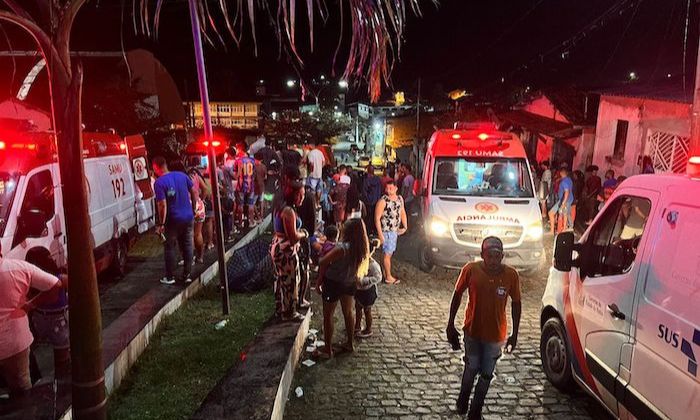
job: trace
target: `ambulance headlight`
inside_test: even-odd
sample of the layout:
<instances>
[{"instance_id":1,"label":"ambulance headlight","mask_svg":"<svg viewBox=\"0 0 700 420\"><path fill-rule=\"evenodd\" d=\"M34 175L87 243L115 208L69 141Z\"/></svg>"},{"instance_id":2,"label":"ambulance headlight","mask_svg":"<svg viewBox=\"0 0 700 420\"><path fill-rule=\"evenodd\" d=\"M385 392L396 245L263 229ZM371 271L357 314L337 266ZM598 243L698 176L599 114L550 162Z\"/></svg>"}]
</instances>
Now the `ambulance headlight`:
<instances>
[{"instance_id":1,"label":"ambulance headlight","mask_svg":"<svg viewBox=\"0 0 700 420\"><path fill-rule=\"evenodd\" d=\"M532 240L539 240L543 237L544 231L541 222L537 222L537 223L530 225L527 229L526 236L527 234L527 239Z\"/></svg>"},{"instance_id":2,"label":"ambulance headlight","mask_svg":"<svg viewBox=\"0 0 700 420\"><path fill-rule=\"evenodd\" d=\"M449 226L446 220L435 217L433 217L430 222L430 230L432 235L440 237L446 236L449 230Z\"/></svg>"}]
</instances>

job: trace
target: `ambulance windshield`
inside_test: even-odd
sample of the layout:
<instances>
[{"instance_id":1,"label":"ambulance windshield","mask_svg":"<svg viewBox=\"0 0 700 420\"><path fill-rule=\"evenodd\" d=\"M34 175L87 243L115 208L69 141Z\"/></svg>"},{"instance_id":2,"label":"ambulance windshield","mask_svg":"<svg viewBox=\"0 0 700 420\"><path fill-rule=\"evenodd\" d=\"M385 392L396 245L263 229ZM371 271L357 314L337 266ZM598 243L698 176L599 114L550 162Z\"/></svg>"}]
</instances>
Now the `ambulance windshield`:
<instances>
[{"instance_id":1,"label":"ambulance windshield","mask_svg":"<svg viewBox=\"0 0 700 420\"><path fill-rule=\"evenodd\" d=\"M438 195L474 196L482 197L489 196L511 198L533 198L532 184L526 160L521 158L486 158L464 157L462 158L436 158L433 184L433 194Z\"/></svg>"},{"instance_id":2,"label":"ambulance windshield","mask_svg":"<svg viewBox=\"0 0 700 420\"><path fill-rule=\"evenodd\" d=\"M0 172L0 235L4 234L5 229L10 212L17 185L17 176L9 174L5 172Z\"/></svg>"}]
</instances>

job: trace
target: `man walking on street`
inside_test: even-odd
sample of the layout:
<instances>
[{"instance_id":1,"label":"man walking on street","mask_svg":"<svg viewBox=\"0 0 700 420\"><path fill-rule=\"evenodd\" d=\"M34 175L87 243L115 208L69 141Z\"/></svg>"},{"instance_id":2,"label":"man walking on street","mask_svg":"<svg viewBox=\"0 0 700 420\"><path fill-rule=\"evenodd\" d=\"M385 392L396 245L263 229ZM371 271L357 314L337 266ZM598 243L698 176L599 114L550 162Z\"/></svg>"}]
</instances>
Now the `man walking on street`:
<instances>
[{"instance_id":1,"label":"man walking on street","mask_svg":"<svg viewBox=\"0 0 700 420\"><path fill-rule=\"evenodd\" d=\"M517 343L521 311L521 298L518 271L503 264L503 244L499 238L491 236L484 239L481 248L482 261L469 263L463 267L457 280L451 302L448 325L446 331L447 337L454 347L459 348L459 334L454 325L455 318L465 291L469 290L469 301L466 309L464 325L465 364L459 397L456 404L459 414L468 414L468 419L480 419L485 398L492 380L497 361L503 355L501 350L505 342L505 351L510 354L515 348ZM511 299L513 330L507 340L506 300L509 295ZM470 407L469 399L474 381L479 376Z\"/></svg>"},{"instance_id":2,"label":"man walking on street","mask_svg":"<svg viewBox=\"0 0 700 420\"><path fill-rule=\"evenodd\" d=\"M183 280L187 283L191 282L191 271L193 259L193 223L198 194L189 176L180 172L169 172L164 158L157 157L153 159L153 169L158 178L155 182L154 186L158 215L158 224L156 228L156 233L165 235L164 249L165 267L165 276L160 283L171 285L175 283L175 277L174 273L177 262L177 249L178 245L184 261Z\"/></svg>"},{"instance_id":3,"label":"man walking on street","mask_svg":"<svg viewBox=\"0 0 700 420\"><path fill-rule=\"evenodd\" d=\"M325 157L322 151L318 147L318 145L314 144L312 150L304 157L304 161L308 166L307 186L314 194L316 206L320 202L321 188L321 181L323 168L325 165Z\"/></svg>"}]
</instances>

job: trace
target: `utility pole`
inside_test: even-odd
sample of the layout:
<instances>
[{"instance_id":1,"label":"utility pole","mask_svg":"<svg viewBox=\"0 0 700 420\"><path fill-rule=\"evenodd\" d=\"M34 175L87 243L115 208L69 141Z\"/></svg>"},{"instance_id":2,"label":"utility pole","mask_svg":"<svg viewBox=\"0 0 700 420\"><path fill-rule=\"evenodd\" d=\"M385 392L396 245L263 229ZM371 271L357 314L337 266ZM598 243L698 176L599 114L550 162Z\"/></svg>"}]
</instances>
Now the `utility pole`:
<instances>
[{"instance_id":1,"label":"utility pole","mask_svg":"<svg viewBox=\"0 0 700 420\"><path fill-rule=\"evenodd\" d=\"M217 174L216 156L209 104L208 89L207 84L203 50L202 45L200 24L197 9L197 0L189 0L189 8L194 45L200 95L203 113L203 127L207 146L210 181L212 188L212 198L215 216L215 231L218 239L217 247L220 287L222 302L222 310L224 315L228 315L230 311L229 293L225 260L225 239L223 235L222 216Z\"/></svg>"},{"instance_id":2,"label":"utility pole","mask_svg":"<svg viewBox=\"0 0 700 420\"><path fill-rule=\"evenodd\" d=\"M417 110L416 115L416 132L418 136L420 132L420 122L421 100L421 78L419 78L418 81L417 105L416 110Z\"/></svg>"}]
</instances>

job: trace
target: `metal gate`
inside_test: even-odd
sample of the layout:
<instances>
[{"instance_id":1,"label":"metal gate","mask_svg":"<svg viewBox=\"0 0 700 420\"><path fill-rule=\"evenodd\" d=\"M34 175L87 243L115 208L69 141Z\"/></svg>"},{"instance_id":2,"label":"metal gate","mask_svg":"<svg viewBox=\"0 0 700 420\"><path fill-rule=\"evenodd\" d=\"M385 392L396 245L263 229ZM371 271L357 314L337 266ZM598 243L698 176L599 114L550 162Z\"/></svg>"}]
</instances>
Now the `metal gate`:
<instances>
[{"instance_id":1,"label":"metal gate","mask_svg":"<svg viewBox=\"0 0 700 420\"><path fill-rule=\"evenodd\" d=\"M684 173L689 157L689 138L658 131L652 131L648 137L648 148L654 168L657 173L663 173L667 172L676 173Z\"/></svg>"}]
</instances>

